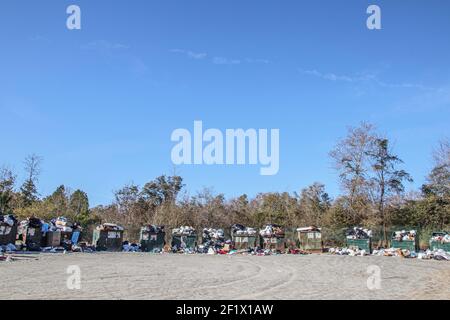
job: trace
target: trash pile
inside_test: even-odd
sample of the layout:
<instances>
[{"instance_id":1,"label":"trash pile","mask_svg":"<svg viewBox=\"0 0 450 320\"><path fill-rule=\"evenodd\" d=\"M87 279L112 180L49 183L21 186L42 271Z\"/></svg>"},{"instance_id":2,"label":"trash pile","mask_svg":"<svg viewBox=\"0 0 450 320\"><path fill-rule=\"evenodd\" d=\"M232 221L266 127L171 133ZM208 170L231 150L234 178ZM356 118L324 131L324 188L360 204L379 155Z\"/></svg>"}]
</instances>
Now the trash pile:
<instances>
[{"instance_id":1,"label":"trash pile","mask_svg":"<svg viewBox=\"0 0 450 320\"><path fill-rule=\"evenodd\" d=\"M283 238L285 235L284 229L281 226L273 224L270 224L265 226L265 228L260 230L260 233L261 237L266 238L276 237L279 238Z\"/></svg>"},{"instance_id":2,"label":"trash pile","mask_svg":"<svg viewBox=\"0 0 450 320\"><path fill-rule=\"evenodd\" d=\"M195 250L197 245L196 239L197 233L196 235L196 231L193 227L187 226L182 226L172 230L172 252L177 253L192 254L196 252Z\"/></svg>"},{"instance_id":3,"label":"trash pile","mask_svg":"<svg viewBox=\"0 0 450 320\"><path fill-rule=\"evenodd\" d=\"M404 231L396 231L393 236L393 240L400 241L415 241L415 240L417 233L415 230L408 231L402 230Z\"/></svg>"},{"instance_id":4,"label":"trash pile","mask_svg":"<svg viewBox=\"0 0 450 320\"><path fill-rule=\"evenodd\" d=\"M74 225L76 230L77 229L79 228L77 224L72 225L67 218L63 217L57 217L59 218L53 219L50 222L51 224L49 228L49 231L71 232L75 231L74 230Z\"/></svg>"},{"instance_id":5,"label":"trash pile","mask_svg":"<svg viewBox=\"0 0 450 320\"><path fill-rule=\"evenodd\" d=\"M178 236L192 236L196 234L195 230L193 227L185 226L181 226L180 228L176 228L172 230L172 234Z\"/></svg>"},{"instance_id":6,"label":"trash pile","mask_svg":"<svg viewBox=\"0 0 450 320\"><path fill-rule=\"evenodd\" d=\"M231 228L232 233L237 236L255 236L257 232L256 229L244 226L239 224L234 224Z\"/></svg>"},{"instance_id":7,"label":"trash pile","mask_svg":"<svg viewBox=\"0 0 450 320\"><path fill-rule=\"evenodd\" d=\"M222 229L218 229L207 228L203 229L203 239L209 241L219 241L223 242L225 237L224 232Z\"/></svg>"},{"instance_id":8,"label":"trash pile","mask_svg":"<svg viewBox=\"0 0 450 320\"><path fill-rule=\"evenodd\" d=\"M448 233L443 232L441 233L434 233L430 241L434 242L438 242L442 244L446 243L450 243L450 234Z\"/></svg>"},{"instance_id":9,"label":"trash pile","mask_svg":"<svg viewBox=\"0 0 450 320\"><path fill-rule=\"evenodd\" d=\"M0 215L0 252L9 252L16 251L15 243L15 239L16 235L12 233L16 232L17 219L12 215Z\"/></svg>"},{"instance_id":10,"label":"trash pile","mask_svg":"<svg viewBox=\"0 0 450 320\"><path fill-rule=\"evenodd\" d=\"M427 252L422 252L418 254L418 259L425 260L430 260L432 259L440 261L450 261L450 254L449 252L445 252L443 249L439 249L437 250L432 251L430 250L425 251Z\"/></svg>"},{"instance_id":11,"label":"trash pile","mask_svg":"<svg viewBox=\"0 0 450 320\"><path fill-rule=\"evenodd\" d=\"M11 243L6 245L1 245L0 248L0 253L6 252L4 253L9 253L17 251L17 249L15 245Z\"/></svg>"},{"instance_id":12,"label":"trash pile","mask_svg":"<svg viewBox=\"0 0 450 320\"><path fill-rule=\"evenodd\" d=\"M76 252L91 253L95 252L96 250L95 246L91 245L90 245L86 242L80 242L75 245L73 245L72 248L72 252Z\"/></svg>"},{"instance_id":13,"label":"trash pile","mask_svg":"<svg viewBox=\"0 0 450 320\"><path fill-rule=\"evenodd\" d=\"M387 249L374 250L373 255L378 256L396 257L411 258L417 258L421 260L437 260L441 261L443 260L450 261L450 253L444 251L443 249L422 251L418 253L405 249L398 249L390 248Z\"/></svg>"},{"instance_id":14,"label":"trash pile","mask_svg":"<svg viewBox=\"0 0 450 320\"><path fill-rule=\"evenodd\" d=\"M348 229L346 232L346 238L350 240L357 240L364 239L368 239L372 237L372 230L365 229L357 227L352 228L354 229Z\"/></svg>"},{"instance_id":15,"label":"trash pile","mask_svg":"<svg viewBox=\"0 0 450 320\"><path fill-rule=\"evenodd\" d=\"M376 256L395 257L413 258L417 258L418 256L416 252L405 249L388 248L386 249L382 249L374 250L372 254L372 255Z\"/></svg>"},{"instance_id":16,"label":"trash pile","mask_svg":"<svg viewBox=\"0 0 450 320\"><path fill-rule=\"evenodd\" d=\"M42 236L47 232L48 226L44 221L34 217L31 217L26 220L21 221L18 226L18 231L19 239L21 239L20 248L26 247L27 250L32 251L41 251L41 244Z\"/></svg>"},{"instance_id":17,"label":"trash pile","mask_svg":"<svg viewBox=\"0 0 450 320\"><path fill-rule=\"evenodd\" d=\"M0 215L0 234L3 234L3 232L6 228L7 227L13 227L17 222L17 220L14 215Z\"/></svg>"},{"instance_id":18,"label":"trash pile","mask_svg":"<svg viewBox=\"0 0 450 320\"><path fill-rule=\"evenodd\" d=\"M139 245L135 243L131 243L128 241L124 241L122 247L123 252L138 252L140 251L140 247Z\"/></svg>"},{"instance_id":19,"label":"trash pile","mask_svg":"<svg viewBox=\"0 0 450 320\"><path fill-rule=\"evenodd\" d=\"M225 242L225 238L224 231L221 229L203 228L202 240L203 238L202 244L198 246L197 251L199 253L215 254L216 253L224 253ZM227 246L228 252L230 246Z\"/></svg>"},{"instance_id":20,"label":"trash pile","mask_svg":"<svg viewBox=\"0 0 450 320\"><path fill-rule=\"evenodd\" d=\"M44 221L34 217L31 217L26 220L24 220L20 222L20 226L24 227L37 229L41 229L42 227L45 223ZM43 231L45 230L40 230Z\"/></svg>"}]
</instances>

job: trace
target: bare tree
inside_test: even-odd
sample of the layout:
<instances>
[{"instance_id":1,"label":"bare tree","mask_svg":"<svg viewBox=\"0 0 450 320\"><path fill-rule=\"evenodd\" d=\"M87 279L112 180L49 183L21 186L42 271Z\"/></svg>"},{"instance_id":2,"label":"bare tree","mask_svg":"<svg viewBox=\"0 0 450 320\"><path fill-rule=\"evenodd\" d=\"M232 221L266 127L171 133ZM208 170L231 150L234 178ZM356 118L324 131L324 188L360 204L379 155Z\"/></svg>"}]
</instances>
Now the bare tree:
<instances>
[{"instance_id":1,"label":"bare tree","mask_svg":"<svg viewBox=\"0 0 450 320\"><path fill-rule=\"evenodd\" d=\"M369 154L374 148L377 137L374 126L371 124L362 122L359 127L349 129L346 137L340 141L330 153L331 158L334 160L334 167L339 174L341 187L345 193L345 196L348 202L348 209L354 223L358 223L367 210L366 206L368 201L370 201L369 183L370 167Z\"/></svg>"}]
</instances>

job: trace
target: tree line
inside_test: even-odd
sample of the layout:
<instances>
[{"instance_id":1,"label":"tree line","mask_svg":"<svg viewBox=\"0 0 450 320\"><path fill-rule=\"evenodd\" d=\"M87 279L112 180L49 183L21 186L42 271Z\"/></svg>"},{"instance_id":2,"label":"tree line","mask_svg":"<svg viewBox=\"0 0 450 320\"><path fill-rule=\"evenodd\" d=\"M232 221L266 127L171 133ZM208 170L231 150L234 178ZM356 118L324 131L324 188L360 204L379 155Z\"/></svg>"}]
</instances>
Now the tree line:
<instances>
[{"instance_id":1,"label":"tree line","mask_svg":"<svg viewBox=\"0 0 450 320\"><path fill-rule=\"evenodd\" d=\"M432 168L420 190L405 193L406 184L413 181L412 177L403 167L403 161L396 155L388 138L380 135L372 124L362 123L358 126L349 128L346 136L338 142L329 154L339 178L342 193L332 200L322 183L317 182L295 193L281 192L260 193L251 198L244 194L236 198L226 199L224 195L206 188L191 196L186 190L182 177L175 175L169 176L163 175L141 186L131 183L114 192L114 199L111 203L90 208L87 194L81 190L73 191L61 184L51 195L43 197L38 194L37 186L43 160L37 155L29 155L24 162L25 179L19 187L17 177L7 166L0 169L0 214L13 213L22 219L32 216L48 219L63 215L89 228L101 222L113 222L121 224L132 234L136 234L143 224L158 224L174 227L187 224L196 228L211 227L228 229L231 225L237 223L257 227L267 223L273 223L291 227L314 225L323 227L330 237L345 227L362 226L379 231L379 242L386 242L393 225L440 231L449 227L450 213L450 141L446 139L440 142L434 152Z\"/></svg>"}]
</instances>

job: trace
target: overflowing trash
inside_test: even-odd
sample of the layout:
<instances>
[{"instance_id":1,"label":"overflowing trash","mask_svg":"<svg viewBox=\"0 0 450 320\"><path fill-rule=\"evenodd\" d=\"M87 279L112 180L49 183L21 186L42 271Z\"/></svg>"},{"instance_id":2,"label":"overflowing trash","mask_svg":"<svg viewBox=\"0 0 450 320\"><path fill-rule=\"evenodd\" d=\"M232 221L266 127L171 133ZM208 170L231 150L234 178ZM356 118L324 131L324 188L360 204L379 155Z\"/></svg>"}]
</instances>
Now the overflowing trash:
<instances>
[{"instance_id":1,"label":"overflowing trash","mask_svg":"<svg viewBox=\"0 0 450 320\"><path fill-rule=\"evenodd\" d=\"M147 226L142 227L140 233L140 251L146 252L159 253L163 251L165 243L165 226L149 225L145 225Z\"/></svg>"},{"instance_id":2,"label":"overflowing trash","mask_svg":"<svg viewBox=\"0 0 450 320\"><path fill-rule=\"evenodd\" d=\"M281 226L273 224L268 224L265 228L260 230L260 234L261 238L260 240L262 249L267 250L271 250L275 253L281 253L285 252L286 247L285 236L285 231Z\"/></svg>"},{"instance_id":3,"label":"overflowing trash","mask_svg":"<svg viewBox=\"0 0 450 320\"><path fill-rule=\"evenodd\" d=\"M234 224L231 228L232 234L238 236L255 236L257 233L256 229L250 227L246 227L240 224Z\"/></svg>"},{"instance_id":4,"label":"overflowing trash","mask_svg":"<svg viewBox=\"0 0 450 320\"><path fill-rule=\"evenodd\" d=\"M194 228L193 227L185 226L181 226L181 227L173 229L172 232L173 235L182 236L191 236L196 234L196 232Z\"/></svg>"},{"instance_id":5,"label":"overflowing trash","mask_svg":"<svg viewBox=\"0 0 450 320\"><path fill-rule=\"evenodd\" d=\"M31 217L26 220L20 221L18 228L19 237L22 241L22 245L29 251L41 251L41 244L43 235L45 235L48 230L48 225L44 221L34 217Z\"/></svg>"},{"instance_id":6,"label":"overflowing trash","mask_svg":"<svg viewBox=\"0 0 450 320\"><path fill-rule=\"evenodd\" d=\"M149 225L145 225L147 226L142 227L142 231L144 231L150 233L155 233L153 234L161 233L165 232L165 226Z\"/></svg>"},{"instance_id":7,"label":"overflowing trash","mask_svg":"<svg viewBox=\"0 0 450 320\"><path fill-rule=\"evenodd\" d=\"M417 232L414 230L408 231L402 230L404 231L398 231L394 232L393 239L393 240L398 241L414 241L416 240Z\"/></svg>"},{"instance_id":8,"label":"overflowing trash","mask_svg":"<svg viewBox=\"0 0 450 320\"><path fill-rule=\"evenodd\" d=\"M96 230L101 231L124 231L124 228L116 224L109 223L105 223L96 227Z\"/></svg>"},{"instance_id":9,"label":"overflowing trash","mask_svg":"<svg viewBox=\"0 0 450 320\"><path fill-rule=\"evenodd\" d=\"M10 244L14 244L16 239L17 229L17 219L12 215L0 215L0 246L7 246Z\"/></svg>"},{"instance_id":10,"label":"overflowing trash","mask_svg":"<svg viewBox=\"0 0 450 320\"><path fill-rule=\"evenodd\" d=\"M432 236L430 241L434 242L438 242L443 244L446 243L450 243L450 234L446 232L440 232L438 233L434 233Z\"/></svg>"},{"instance_id":11,"label":"overflowing trash","mask_svg":"<svg viewBox=\"0 0 450 320\"><path fill-rule=\"evenodd\" d=\"M362 228L358 227L353 227L355 228L349 229L346 232L346 237L348 240L352 240L367 239L372 238L372 230Z\"/></svg>"},{"instance_id":12,"label":"overflowing trash","mask_svg":"<svg viewBox=\"0 0 450 320\"><path fill-rule=\"evenodd\" d=\"M242 249L245 252L249 252L250 249L254 249L256 246L257 231L256 229L239 224L234 224L231 228L231 234L233 242L234 249L238 250L239 253Z\"/></svg>"},{"instance_id":13,"label":"overflowing trash","mask_svg":"<svg viewBox=\"0 0 450 320\"><path fill-rule=\"evenodd\" d=\"M259 233L261 237L269 238L270 237L277 237L281 238L285 236L285 234L284 230L281 226L273 224L270 224L265 226L265 228L260 230L260 233Z\"/></svg>"},{"instance_id":14,"label":"overflowing trash","mask_svg":"<svg viewBox=\"0 0 450 320\"><path fill-rule=\"evenodd\" d=\"M224 232L222 229L218 229L207 228L203 229L203 239L209 241L219 241L223 242L225 237Z\"/></svg>"},{"instance_id":15,"label":"overflowing trash","mask_svg":"<svg viewBox=\"0 0 450 320\"><path fill-rule=\"evenodd\" d=\"M124 228L116 224L108 223L104 223L104 224L97 226L93 234L93 243L97 251L111 251L115 252L122 251L123 247L123 238Z\"/></svg>"},{"instance_id":16,"label":"overflowing trash","mask_svg":"<svg viewBox=\"0 0 450 320\"><path fill-rule=\"evenodd\" d=\"M231 242L229 240L227 248L225 248L225 238L224 231L221 229L204 228L202 236L202 244L197 247L197 252L202 253L212 254L219 253L223 254L230 251L230 246Z\"/></svg>"},{"instance_id":17,"label":"overflowing trash","mask_svg":"<svg viewBox=\"0 0 450 320\"><path fill-rule=\"evenodd\" d=\"M185 226L180 227L172 230L172 252L177 253L192 254L196 252L197 244L197 236L196 231L193 227Z\"/></svg>"}]
</instances>

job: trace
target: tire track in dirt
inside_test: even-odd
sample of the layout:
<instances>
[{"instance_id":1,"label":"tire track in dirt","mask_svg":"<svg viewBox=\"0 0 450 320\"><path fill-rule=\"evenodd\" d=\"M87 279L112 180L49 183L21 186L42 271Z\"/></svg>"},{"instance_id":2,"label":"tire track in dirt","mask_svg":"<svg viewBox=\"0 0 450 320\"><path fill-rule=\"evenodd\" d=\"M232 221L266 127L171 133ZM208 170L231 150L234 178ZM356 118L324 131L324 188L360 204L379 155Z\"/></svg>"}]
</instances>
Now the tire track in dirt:
<instances>
[{"instance_id":1,"label":"tire track in dirt","mask_svg":"<svg viewBox=\"0 0 450 320\"><path fill-rule=\"evenodd\" d=\"M258 289L258 292L248 295L248 294L237 297L236 300L248 299L253 300L260 298L279 290L280 289L293 283L296 276L297 270L290 266L286 264L281 264L275 261L270 261L281 270L289 269L287 275L287 279L280 280L279 278L273 279L278 283L274 285L268 286ZM264 277L260 282L264 282ZM268 269L267 266L263 268ZM275 270L271 270L272 273Z\"/></svg>"},{"instance_id":2,"label":"tire track in dirt","mask_svg":"<svg viewBox=\"0 0 450 320\"><path fill-rule=\"evenodd\" d=\"M192 293L191 297L194 297L194 299L200 299L202 295L201 293L206 293L206 295L211 296L211 291L220 291L228 287L237 285L241 286L245 286L245 284L251 282L255 279L259 278L262 274L264 269L262 266L253 263L249 260L231 261L235 258L232 258L226 261L231 264L229 265L235 267L238 265L243 267L243 271L249 270L249 265L254 266L256 271L250 270L251 273L254 273L250 276L245 276L244 278L234 279L230 281L225 282L211 285L211 284L206 285L197 287L191 288L190 293ZM213 295L217 297L222 297L224 292L219 292L219 293ZM174 298L172 295L164 297L168 299ZM234 299L231 297L226 297L229 299ZM251 256L246 258L252 258ZM219 261L222 263L224 261Z\"/></svg>"}]
</instances>

